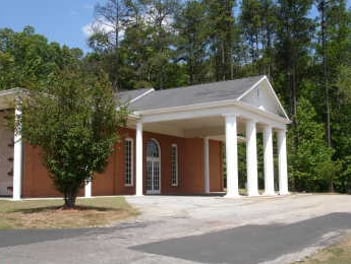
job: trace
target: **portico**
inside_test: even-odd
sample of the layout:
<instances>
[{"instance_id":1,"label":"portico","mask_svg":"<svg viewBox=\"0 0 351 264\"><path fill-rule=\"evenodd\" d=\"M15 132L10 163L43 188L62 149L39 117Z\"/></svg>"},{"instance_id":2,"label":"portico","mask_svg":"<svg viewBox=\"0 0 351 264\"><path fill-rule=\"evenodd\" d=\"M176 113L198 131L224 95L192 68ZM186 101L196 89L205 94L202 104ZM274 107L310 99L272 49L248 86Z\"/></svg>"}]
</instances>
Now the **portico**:
<instances>
[{"instance_id":1,"label":"portico","mask_svg":"<svg viewBox=\"0 0 351 264\"><path fill-rule=\"evenodd\" d=\"M231 100L219 100L203 103L163 108L143 109L143 106L161 102L164 95L167 91L154 92L154 99L151 93L130 107L135 107L134 116L134 125L136 129L136 195L143 195L142 185L144 172L143 167L143 147L142 137L143 131L163 133L181 137L190 138L196 137L203 139L204 161L203 175L204 193L210 193L209 139L221 140L225 144L227 193L225 197L239 197L238 172L238 141L246 145L247 196L260 196L258 188L257 147L257 133L263 133L264 186L264 195L275 195L274 180L273 137L277 137L279 183L279 189L277 193L284 195L288 194L287 154L286 149L286 126L290 122L267 78L263 76L246 89L243 93ZM178 94L169 94L165 96L175 98ZM190 87L182 90L185 94ZM239 135L245 134L244 138Z\"/></svg>"}]
</instances>

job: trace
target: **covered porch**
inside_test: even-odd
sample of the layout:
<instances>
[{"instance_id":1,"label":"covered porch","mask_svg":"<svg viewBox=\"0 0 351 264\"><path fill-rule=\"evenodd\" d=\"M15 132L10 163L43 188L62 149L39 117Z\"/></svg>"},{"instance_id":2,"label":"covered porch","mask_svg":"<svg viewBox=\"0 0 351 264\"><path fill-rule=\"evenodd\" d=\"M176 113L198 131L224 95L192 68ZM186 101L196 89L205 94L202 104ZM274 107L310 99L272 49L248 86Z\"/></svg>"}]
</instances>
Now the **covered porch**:
<instances>
[{"instance_id":1,"label":"covered porch","mask_svg":"<svg viewBox=\"0 0 351 264\"><path fill-rule=\"evenodd\" d=\"M248 196L260 196L258 180L258 159L263 160L264 190L263 195L288 194L287 152L286 141L287 126L290 121L267 77L262 76L238 80L159 91L149 93L137 101L132 103L130 107L134 110L132 126L136 131L136 195L143 195L143 168L143 131L167 134L184 138L202 138L204 155L203 170L204 193L209 193L211 185L209 156L211 151L209 145L209 140L219 140L223 142L226 162L226 197L239 197L239 186L238 143L246 144L246 187ZM262 157L258 157L257 136L260 132L262 136ZM278 162L275 168L273 145L276 141L276 155ZM279 186L275 192L275 169L278 175L276 182Z\"/></svg>"},{"instance_id":2,"label":"covered porch","mask_svg":"<svg viewBox=\"0 0 351 264\"><path fill-rule=\"evenodd\" d=\"M248 196L259 196L258 173L258 159L263 158L264 190L264 195L273 195L277 194L284 195L288 194L287 154L286 147L286 124L273 119L274 118L250 112L245 112L234 107L233 109L221 109L193 110L176 114L169 114L154 116L146 116L140 120L134 120L136 132L136 195L141 195L144 193L143 186L143 175L145 176L143 161L143 132L163 133L174 136L188 138L200 138L203 140L204 160L203 176L204 188L203 193L209 194L211 187L210 168L210 140L222 141L224 144L224 151L226 162L226 197L239 197L239 177L238 154L238 144L246 144L246 184ZM257 136L260 132L263 136L263 157L258 157L258 149ZM274 136L276 136L278 164L276 169L274 163L273 148ZM275 187L274 174L275 168L278 173L278 179L279 188L276 193Z\"/></svg>"},{"instance_id":3,"label":"covered porch","mask_svg":"<svg viewBox=\"0 0 351 264\"><path fill-rule=\"evenodd\" d=\"M17 117L20 113L20 109L15 106L16 98L20 89L15 88L10 90L0 91L0 196L7 197L11 197L15 200L20 200L21 198L22 164L23 148L21 136L16 134L8 125L8 119L11 115Z\"/></svg>"}]
</instances>

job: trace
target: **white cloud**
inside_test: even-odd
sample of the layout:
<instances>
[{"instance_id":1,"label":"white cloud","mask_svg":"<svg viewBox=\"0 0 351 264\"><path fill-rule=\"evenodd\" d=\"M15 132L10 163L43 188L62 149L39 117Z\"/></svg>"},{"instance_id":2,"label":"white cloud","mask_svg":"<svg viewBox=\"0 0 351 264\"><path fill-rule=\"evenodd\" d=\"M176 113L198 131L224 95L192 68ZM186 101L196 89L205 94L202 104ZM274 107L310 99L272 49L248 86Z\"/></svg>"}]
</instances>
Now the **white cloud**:
<instances>
[{"instance_id":1,"label":"white cloud","mask_svg":"<svg viewBox=\"0 0 351 264\"><path fill-rule=\"evenodd\" d=\"M89 37L93 34L92 23L91 23L84 25L82 28L82 30L85 36L88 37Z\"/></svg>"},{"instance_id":2,"label":"white cloud","mask_svg":"<svg viewBox=\"0 0 351 264\"><path fill-rule=\"evenodd\" d=\"M114 30L112 26L106 23L96 22L92 22L87 24L82 27L82 30L85 35L85 36L89 37L96 31L102 31L106 33L108 33Z\"/></svg>"}]
</instances>

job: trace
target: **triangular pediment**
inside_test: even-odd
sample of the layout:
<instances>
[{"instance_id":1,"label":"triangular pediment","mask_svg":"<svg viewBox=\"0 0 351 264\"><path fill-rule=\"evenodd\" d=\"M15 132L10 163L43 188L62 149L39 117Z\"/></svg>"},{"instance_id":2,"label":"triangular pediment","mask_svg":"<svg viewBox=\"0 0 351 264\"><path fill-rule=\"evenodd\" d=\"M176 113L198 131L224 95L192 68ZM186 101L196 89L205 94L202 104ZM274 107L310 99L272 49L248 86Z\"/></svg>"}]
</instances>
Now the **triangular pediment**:
<instances>
[{"instance_id":1,"label":"triangular pediment","mask_svg":"<svg viewBox=\"0 0 351 264\"><path fill-rule=\"evenodd\" d=\"M284 118L289 119L284 109L272 87L267 77L263 77L261 80L252 87L237 100L260 110L274 114Z\"/></svg>"}]
</instances>

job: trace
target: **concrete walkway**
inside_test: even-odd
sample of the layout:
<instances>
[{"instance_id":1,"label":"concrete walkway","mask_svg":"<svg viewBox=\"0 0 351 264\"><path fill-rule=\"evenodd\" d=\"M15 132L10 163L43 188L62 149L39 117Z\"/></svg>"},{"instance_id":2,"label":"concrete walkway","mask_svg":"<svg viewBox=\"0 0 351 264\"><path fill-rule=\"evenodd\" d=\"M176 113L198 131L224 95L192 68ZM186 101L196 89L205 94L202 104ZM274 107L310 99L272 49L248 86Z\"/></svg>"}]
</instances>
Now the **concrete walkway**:
<instances>
[{"instance_id":1,"label":"concrete walkway","mask_svg":"<svg viewBox=\"0 0 351 264\"><path fill-rule=\"evenodd\" d=\"M140 209L142 213L139 217L109 228L97 229L38 231L0 231L0 250L1 262L34 264L49 263L134 263L175 263L179 264L200 263L235 263L239 264L272 263L289 263L335 241L345 232L351 229L351 196L343 195L300 195L294 196L267 198L262 197L252 198L229 199L217 197L171 196L127 197L129 202Z\"/></svg>"}]
</instances>

